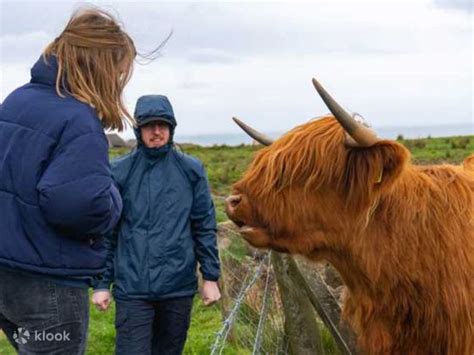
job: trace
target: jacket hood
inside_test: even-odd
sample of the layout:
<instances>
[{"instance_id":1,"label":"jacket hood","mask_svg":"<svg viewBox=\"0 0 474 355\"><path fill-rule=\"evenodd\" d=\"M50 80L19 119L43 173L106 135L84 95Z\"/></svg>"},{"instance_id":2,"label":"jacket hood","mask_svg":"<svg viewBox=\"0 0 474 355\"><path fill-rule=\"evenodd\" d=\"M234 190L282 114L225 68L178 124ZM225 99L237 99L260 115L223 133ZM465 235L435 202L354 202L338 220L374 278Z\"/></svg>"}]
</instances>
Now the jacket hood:
<instances>
[{"instance_id":1,"label":"jacket hood","mask_svg":"<svg viewBox=\"0 0 474 355\"><path fill-rule=\"evenodd\" d=\"M39 83L54 86L56 85L56 80L58 69L58 64L57 59L54 55L47 57L46 62L45 61L42 54L37 61L31 69L31 83Z\"/></svg>"},{"instance_id":2,"label":"jacket hood","mask_svg":"<svg viewBox=\"0 0 474 355\"><path fill-rule=\"evenodd\" d=\"M153 118L160 118L163 120L168 122L173 129L177 126L177 124L172 106L170 102L166 96L162 95L146 95L140 97L137 102L135 110L134 117L137 122L137 125L140 126L143 124L154 120Z\"/></svg>"},{"instance_id":3,"label":"jacket hood","mask_svg":"<svg viewBox=\"0 0 474 355\"><path fill-rule=\"evenodd\" d=\"M136 105L134 115L137 125L134 130L138 145L143 145L139 127L144 124L156 120L161 120L167 122L170 126L170 144L173 140L174 133L177 122L175 118L173 108L168 98L163 95L144 95L139 98Z\"/></svg>"}]
</instances>

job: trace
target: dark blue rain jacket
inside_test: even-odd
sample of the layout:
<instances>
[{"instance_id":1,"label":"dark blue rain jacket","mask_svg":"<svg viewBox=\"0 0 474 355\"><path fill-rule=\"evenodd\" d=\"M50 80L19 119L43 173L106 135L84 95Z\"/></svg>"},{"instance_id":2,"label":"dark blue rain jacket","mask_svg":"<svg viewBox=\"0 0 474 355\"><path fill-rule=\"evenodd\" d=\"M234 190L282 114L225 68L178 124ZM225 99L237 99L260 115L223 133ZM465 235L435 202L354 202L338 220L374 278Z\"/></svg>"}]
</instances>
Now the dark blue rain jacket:
<instances>
[{"instance_id":1,"label":"dark blue rain jacket","mask_svg":"<svg viewBox=\"0 0 474 355\"><path fill-rule=\"evenodd\" d=\"M122 206L120 195L114 186L108 161L108 146L101 123L94 109L70 96L63 98L56 93L55 85L57 72L56 58L51 56L46 64L41 57L31 70L31 82L13 91L0 106L0 267L61 277L90 276L103 272L106 252L102 237L112 229L119 219Z\"/></svg>"},{"instance_id":2,"label":"dark blue rain jacket","mask_svg":"<svg viewBox=\"0 0 474 355\"><path fill-rule=\"evenodd\" d=\"M121 193L124 205L122 216L117 229L108 239L110 252L108 256L107 269L102 281L95 285L95 289L108 289L113 282L114 297L122 299L139 299L156 300L193 295L197 289L196 265L199 261L201 274L205 280L217 281L219 277L219 262L216 235L215 213L204 168L198 160L175 150L171 143L159 148L147 148L142 143L139 130L135 130L138 144L136 149L129 154L112 162L112 169L115 181ZM138 101L135 116L138 122L149 117L167 117L173 131L176 124L171 106L166 97L157 95L144 97Z\"/></svg>"}]
</instances>

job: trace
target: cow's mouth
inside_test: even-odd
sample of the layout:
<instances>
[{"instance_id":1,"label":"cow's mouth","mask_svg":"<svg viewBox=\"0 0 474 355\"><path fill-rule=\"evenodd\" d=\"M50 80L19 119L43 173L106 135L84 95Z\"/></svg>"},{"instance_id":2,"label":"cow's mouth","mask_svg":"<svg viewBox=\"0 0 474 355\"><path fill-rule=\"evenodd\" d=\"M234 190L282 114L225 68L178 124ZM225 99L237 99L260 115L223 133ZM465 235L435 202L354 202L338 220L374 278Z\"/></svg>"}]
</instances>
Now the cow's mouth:
<instances>
[{"instance_id":1,"label":"cow's mouth","mask_svg":"<svg viewBox=\"0 0 474 355\"><path fill-rule=\"evenodd\" d=\"M239 220L232 220L234 224L238 227L238 231L243 234L250 232L255 229L252 227Z\"/></svg>"},{"instance_id":2,"label":"cow's mouth","mask_svg":"<svg viewBox=\"0 0 474 355\"><path fill-rule=\"evenodd\" d=\"M245 226L245 223L241 221L236 220L232 220L234 224L236 224L239 229Z\"/></svg>"},{"instance_id":3,"label":"cow's mouth","mask_svg":"<svg viewBox=\"0 0 474 355\"><path fill-rule=\"evenodd\" d=\"M231 195L226 199L226 203L225 210L228 216L238 228L238 231L243 234L252 232L255 228L245 223L241 217L236 211L237 207L241 203L242 199L242 195Z\"/></svg>"}]
</instances>

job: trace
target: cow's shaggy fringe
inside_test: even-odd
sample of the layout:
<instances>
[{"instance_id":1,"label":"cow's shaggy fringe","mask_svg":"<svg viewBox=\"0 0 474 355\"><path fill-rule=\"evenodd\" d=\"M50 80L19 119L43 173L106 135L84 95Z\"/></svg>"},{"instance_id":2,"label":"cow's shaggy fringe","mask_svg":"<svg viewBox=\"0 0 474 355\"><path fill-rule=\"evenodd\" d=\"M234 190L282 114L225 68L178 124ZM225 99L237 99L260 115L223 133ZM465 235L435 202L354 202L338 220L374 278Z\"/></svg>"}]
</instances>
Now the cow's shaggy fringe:
<instances>
[{"instance_id":1,"label":"cow's shaggy fringe","mask_svg":"<svg viewBox=\"0 0 474 355\"><path fill-rule=\"evenodd\" d=\"M248 225L257 226L267 232L271 247L280 250L303 254L314 260L327 259L339 270L348 288L343 314L358 334L360 347L370 354L431 354L474 355L474 155L466 159L463 166L444 165L432 166L416 166L410 163L410 153L396 141L382 141L369 148L349 148L344 145L344 131L332 117L328 116L297 127L270 146L261 150L242 179L234 188L247 197L250 211Z\"/></svg>"}]
</instances>

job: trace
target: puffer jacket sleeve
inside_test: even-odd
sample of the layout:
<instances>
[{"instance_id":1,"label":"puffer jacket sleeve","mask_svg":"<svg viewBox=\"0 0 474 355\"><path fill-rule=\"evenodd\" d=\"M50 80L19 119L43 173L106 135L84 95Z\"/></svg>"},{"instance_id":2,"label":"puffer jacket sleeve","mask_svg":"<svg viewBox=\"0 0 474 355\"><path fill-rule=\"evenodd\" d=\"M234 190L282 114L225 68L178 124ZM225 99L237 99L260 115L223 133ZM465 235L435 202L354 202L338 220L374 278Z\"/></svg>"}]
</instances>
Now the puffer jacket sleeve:
<instances>
[{"instance_id":1,"label":"puffer jacket sleeve","mask_svg":"<svg viewBox=\"0 0 474 355\"><path fill-rule=\"evenodd\" d=\"M200 164L200 170L199 178L194 185L194 192L193 203L191 213L191 223L193 235L195 242L195 250L200 266L200 271L204 280L217 281L220 275L220 268L217 244L216 231L217 231L214 205L211 196L206 174L203 166Z\"/></svg>"},{"instance_id":2,"label":"puffer jacket sleeve","mask_svg":"<svg viewBox=\"0 0 474 355\"><path fill-rule=\"evenodd\" d=\"M94 291L110 290L111 285L114 281L115 271L115 260L118 241L118 234L120 226L120 222L118 222L111 232L107 233L104 239L104 244L107 251L106 259L103 273L93 280L92 285ZM116 159L111 162L111 166L114 182L121 195L123 192L123 186L124 180L128 174L130 167L128 164L123 164L123 162L128 160L129 165L132 160L126 159L122 161Z\"/></svg>"},{"instance_id":3,"label":"puffer jacket sleeve","mask_svg":"<svg viewBox=\"0 0 474 355\"><path fill-rule=\"evenodd\" d=\"M122 201L119 193L112 180L108 157L108 145L103 132L89 132L75 137L57 146L54 153L40 179L37 188L40 208L46 221L66 235L77 238L86 238L102 236L110 232L119 220L122 208Z\"/></svg>"},{"instance_id":4,"label":"puffer jacket sleeve","mask_svg":"<svg viewBox=\"0 0 474 355\"><path fill-rule=\"evenodd\" d=\"M109 290L111 285L114 280L114 274L115 270L114 266L116 249L117 245L117 240L118 232L116 227L112 231L107 234L104 238L104 244L107 250L107 254L105 264L105 268L104 272L93 280L92 285L94 291Z\"/></svg>"}]
</instances>

